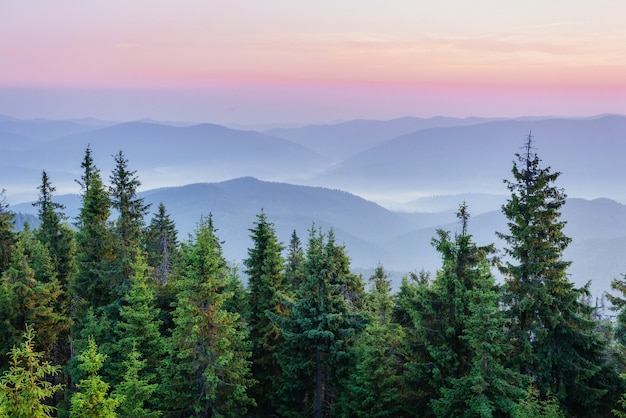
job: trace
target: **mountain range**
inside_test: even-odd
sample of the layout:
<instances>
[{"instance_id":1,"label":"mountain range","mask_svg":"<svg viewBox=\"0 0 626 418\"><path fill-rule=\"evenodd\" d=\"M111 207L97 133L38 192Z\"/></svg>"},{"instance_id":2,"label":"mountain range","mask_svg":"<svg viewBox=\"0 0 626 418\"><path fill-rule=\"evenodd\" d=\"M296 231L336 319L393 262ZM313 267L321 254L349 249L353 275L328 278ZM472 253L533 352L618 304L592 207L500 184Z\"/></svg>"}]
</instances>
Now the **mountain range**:
<instances>
[{"instance_id":1,"label":"mountain range","mask_svg":"<svg viewBox=\"0 0 626 418\"><path fill-rule=\"evenodd\" d=\"M455 231L454 211L463 200L469 202L474 234L485 243L495 241L494 231L503 231L505 223L498 209L509 194L502 180L511 177L512 162L528 135L534 136L534 146L545 164L562 173L557 183L571 197L564 213L570 221L567 227L575 239L567 253L573 261L572 276L579 284L592 277L596 289L606 289L610 280L626 270L620 262L626 247L626 234L622 226L626 213L619 202L626 201L621 165L626 145L626 116L604 115L586 118L562 118L540 117L508 119L496 118L402 118L386 121L355 120L337 124L268 129L262 132L215 125L152 121L120 122L91 119L59 120L22 120L0 115L0 189L6 188L9 203L20 210L27 208L16 203L35 200L42 170L47 170L59 196L78 192L80 164L88 145L106 183L114 163L112 156L122 149L142 182L146 200L155 204L164 200L184 235L192 230L201 213L213 212L225 242L225 255L240 261L249 243L247 233L261 207L267 212L285 243L294 228L304 241L312 221L325 229L333 228L350 252L356 267L368 270L380 262L400 275L419 268L436 269L440 260L429 244L438 226ZM77 196L66 196L69 214L77 209Z\"/></svg>"},{"instance_id":2,"label":"mountain range","mask_svg":"<svg viewBox=\"0 0 626 418\"><path fill-rule=\"evenodd\" d=\"M296 231L302 242L306 243L308 232L313 225L327 232L332 228L339 243L345 244L354 269L368 275L380 262L389 271L396 287L407 272L424 270L433 273L440 267L440 257L430 244L438 228L455 233L459 228L453 210L428 213L409 213L395 212L346 192L324 188L263 181L248 177L216 183L203 183L144 191L139 194L155 210L159 202L163 202L177 226L180 238L185 239L194 229L201 216L212 215L227 259L237 264L246 258L251 242L249 235L257 214L262 210L275 225L278 237L284 244L288 244L292 231ZM564 254L566 259L573 261L570 271L572 280L580 286L591 280L591 290L596 296L609 289L611 280L626 272L626 261L622 255L626 244L626 206L609 199L586 200L573 198L568 200L563 211L563 218L568 222L565 231L574 241ZM506 220L498 208L471 216L468 228L480 245L495 243L500 250L505 244L497 240L495 232L506 232ZM72 220L77 216L81 198L77 195L60 195L56 200L66 206L65 214ZM36 214L36 209L29 203L11 206L11 210L21 213Z\"/></svg>"}]
</instances>

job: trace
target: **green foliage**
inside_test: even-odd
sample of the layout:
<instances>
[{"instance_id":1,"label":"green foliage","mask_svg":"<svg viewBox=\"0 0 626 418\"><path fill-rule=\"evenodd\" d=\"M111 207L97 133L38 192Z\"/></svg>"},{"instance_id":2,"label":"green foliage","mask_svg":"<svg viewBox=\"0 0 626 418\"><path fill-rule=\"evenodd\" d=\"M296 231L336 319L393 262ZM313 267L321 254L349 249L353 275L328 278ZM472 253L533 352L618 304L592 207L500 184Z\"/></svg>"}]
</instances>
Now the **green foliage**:
<instances>
[{"instance_id":1,"label":"green foliage","mask_svg":"<svg viewBox=\"0 0 626 418\"><path fill-rule=\"evenodd\" d=\"M76 225L78 229L76 236L76 244L77 248L76 259L77 270L70 284L71 291L76 298L78 316L82 315L88 307L98 308L109 304L116 299L118 282L114 270L116 257L113 237L108 222L111 213L109 197L100 177L99 171L93 164L90 153L90 148L87 148L85 159L82 164L85 171L80 182L83 191L82 200L82 205Z\"/></svg>"},{"instance_id":2,"label":"green foliage","mask_svg":"<svg viewBox=\"0 0 626 418\"><path fill-rule=\"evenodd\" d=\"M104 363L106 356L98 352L98 348L96 343L93 338L89 338L88 348L77 355L78 368L87 376L76 383L76 391L71 398L70 418L114 418L117 416L115 411L121 400L109 396L109 384L101 379L99 372Z\"/></svg>"},{"instance_id":3,"label":"green foliage","mask_svg":"<svg viewBox=\"0 0 626 418\"><path fill-rule=\"evenodd\" d=\"M70 325L70 319L65 313L59 310L59 298L62 293L47 250L39 241L35 239L30 229L25 228L19 235L16 243L13 248L11 262L7 269L2 276L1 289L3 327L0 333L3 352L8 351L9 347L17 344L23 331L27 324L32 324L38 331L35 341L36 349L44 352L49 355L53 346L64 332L68 330Z\"/></svg>"},{"instance_id":4,"label":"green foliage","mask_svg":"<svg viewBox=\"0 0 626 418\"><path fill-rule=\"evenodd\" d=\"M374 275L370 278L371 290L366 296L372 320L356 338L355 342L350 351L354 359L355 368L350 372L342 400L345 404L344 409L349 416L364 417L391 417L406 416L411 409L405 400L406 394L402 372L405 356L402 343L405 337L402 326L392 321L393 300L390 295L391 285L382 266L378 266Z\"/></svg>"},{"instance_id":5,"label":"green foliage","mask_svg":"<svg viewBox=\"0 0 626 418\"><path fill-rule=\"evenodd\" d=\"M254 383L250 375L250 355L247 330L238 313L225 309L224 305L233 295L227 291L230 278L213 225L211 217L201 220L193 237L182 246L180 265L174 277L177 293L173 317L175 328L172 332L169 363L164 381L164 398L169 410L183 416L212 416L235 417L246 415L247 409L255 403L248 395L248 389Z\"/></svg>"},{"instance_id":6,"label":"green foliage","mask_svg":"<svg viewBox=\"0 0 626 418\"><path fill-rule=\"evenodd\" d=\"M14 213L8 210L9 205L6 200L5 194L6 190L2 189L0 192L0 274L2 274L9 264L13 245L15 240L14 228L13 221L15 217Z\"/></svg>"},{"instance_id":7,"label":"green foliage","mask_svg":"<svg viewBox=\"0 0 626 418\"><path fill-rule=\"evenodd\" d=\"M136 171L129 171L128 166L128 161L121 150L114 156L115 166L110 177L109 195L112 208L116 211L117 217L114 223L113 232L116 254L114 272L119 275L116 281L118 286L117 295L121 297L127 290L129 277L132 273L132 267L133 257L141 243L143 223L150 206L144 203L144 198L137 198L137 188L142 184L136 175Z\"/></svg>"},{"instance_id":8,"label":"green foliage","mask_svg":"<svg viewBox=\"0 0 626 418\"><path fill-rule=\"evenodd\" d=\"M157 282L162 285L166 284L171 273L176 258L178 242L177 241L177 232L175 224L170 218L163 203L159 203L158 209L146 230L144 236L144 240L146 251L148 255L148 263L153 269L153 273Z\"/></svg>"},{"instance_id":9,"label":"green foliage","mask_svg":"<svg viewBox=\"0 0 626 418\"><path fill-rule=\"evenodd\" d=\"M506 281L504 300L509 320L509 334L514 345L510 357L510 366L533 378L541 398L550 392L556 395L565 410L585 416L605 413L615 400L604 398L610 392L606 382L615 381L614 376L602 376L600 372L608 359L607 354L611 352L605 339L595 331L598 327L591 308L583 302L588 293L588 286L577 290L567 276L568 262L563 260L562 253L572 240L563 233L565 222L560 220L560 211L565 202L565 193L553 185L560 173L541 167L541 161L533 149L532 138L529 134L523 155L518 154L512 170L514 180L505 182L512 194L502 209L508 220L509 234L497 234L509 244L505 251L510 260L500 267ZM603 369L610 374L615 372L608 369Z\"/></svg>"},{"instance_id":10,"label":"green foliage","mask_svg":"<svg viewBox=\"0 0 626 418\"><path fill-rule=\"evenodd\" d=\"M59 281L63 288L67 289L69 279L74 274L74 256L76 251L72 232L67 224L63 222L66 216L61 212L64 208L63 205L53 201L53 193L56 189L52 185L46 171L42 172L42 183L39 187L40 191L38 201L32 204L39 208L38 216L41 223L36 232L36 237L45 245L48 250ZM66 300L65 302L66 306L70 302Z\"/></svg>"},{"instance_id":11,"label":"green foliage","mask_svg":"<svg viewBox=\"0 0 626 418\"><path fill-rule=\"evenodd\" d=\"M332 409L341 408L345 405L335 403L335 397L346 383L349 369L354 365L349 350L356 335L365 325L361 313L355 308L363 288L362 283L349 270L349 261L342 248L336 245L333 234L329 233L327 238L313 227L310 233L304 268L305 276L293 301L287 301L289 316L284 318L274 315L274 319L279 325L285 341L275 354L283 373L276 392L281 414L288 417L303 416L312 412L319 416L328 416Z\"/></svg>"},{"instance_id":12,"label":"green foliage","mask_svg":"<svg viewBox=\"0 0 626 418\"><path fill-rule=\"evenodd\" d=\"M281 255L282 247L278 241L273 225L267 219L262 211L257 217L254 228L250 230L254 246L248 249L248 257L244 262L248 279L248 296L251 313L248 321L252 346L252 356L253 360L252 369L254 379L258 382L253 389L253 393L258 405L257 412L260 416L271 416L276 409L271 406L269 397L272 392L272 386L280 372L274 356L277 347L282 341L280 330L277 324L270 319L270 314L285 316L283 297L287 291L282 270L284 261Z\"/></svg>"},{"instance_id":13,"label":"green foliage","mask_svg":"<svg viewBox=\"0 0 626 418\"><path fill-rule=\"evenodd\" d=\"M537 390L531 387L527 397L520 402L514 416L516 418L564 418L566 417L565 413L561 410L558 399L550 393L548 393L546 399L541 400L538 396Z\"/></svg>"},{"instance_id":14,"label":"green foliage","mask_svg":"<svg viewBox=\"0 0 626 418\"><path fill-rule=\"evenodd\" d=\"M23 338L23 342L10 351L10 368L0 378L0 416L16 418L42 418L51 416L56 408L45 403L45 400L50 399L62 386L54 385L45 379L60 373L61 366L54 366L47 362L42 362L43 353L35 350L34 346L35 332L31 325L27 325Z\"/></svg>"},{"instance_id":15,"label":"green foliage","mask_svg":"<svg viewBox=\"0 0 626 418\"><path fill-rule=\"evenodd\" d=\"M141 354L137 351L133 349L128 354L127 358L124 363L125 370L123 379L121 383L117 385L114 391L114 398L118 399L120 403L118 409L117 417L122 418L161 417L160 411L152 411L146 407L157 387L157 383L150 383L152 379L144 377L144 370L146 365L146 361L141 359Z\"/></svg>"}]
</instances>

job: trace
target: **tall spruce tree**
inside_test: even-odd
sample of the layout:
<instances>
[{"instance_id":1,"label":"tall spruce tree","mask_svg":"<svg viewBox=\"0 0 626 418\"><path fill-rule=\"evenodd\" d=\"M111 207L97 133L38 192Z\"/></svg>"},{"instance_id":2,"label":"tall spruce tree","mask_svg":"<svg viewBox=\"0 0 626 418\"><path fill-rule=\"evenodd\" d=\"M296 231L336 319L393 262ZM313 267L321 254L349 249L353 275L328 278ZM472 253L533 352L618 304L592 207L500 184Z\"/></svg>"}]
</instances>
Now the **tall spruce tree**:
<instances>
[{"instance_id":1,"label":"tall spruce tree","mask_svg":"<svg viewBox=\"0 0 626 418\"><path fill-rule=\"evenodd\" d=\"M3 324L0 342L0 347L5 353L12 346L17 345L28 323L35 326L38 331L34 341L36 350L44 352L47 360L52 360L53 347L67 331L70 325L70 320L66 313L59 309L59 301L62 291L55 274L46 248L34 237L28 226L20 232L18 240L13 248L11 262L7 269L2 276L1 291L2 300Z\"/></svg>"},{"instance_id":2,"label":"tall spruce tree","mask_svg":"<svg viewBox=\"0 0 626 418\"><path fill-rule=\"evenodd\" d=\"M349 351L356 335L364 326L362 315L355 307L354 302L363 285L349 271L349 263L342 247L336 245L333 234L326 236L314 227L310 231L304 271L305 275L294 300L288 304L289 316L284 318L274 316L280 327L285 340L277 352L277 358L282 371L281 379L276 395L279 400L279 413L289 418L313 414L318 417L329 416L333 410L339 411L344 406L337 403L337 398L348 380L348 370L354 365Z\"/></svg>"},{"instance_id":3,"label":"tall spruce tree","mask_svg":"<svg viewBox=\"0 0 626 418\"><path fill-rule=\"evenodd\" d=\"M469 217L466 204L462 204L457 214L462 230L452 240L448 232L439 230L433 244L442 256L442 267L437 273L426 302L428 314L423 316L426 332L426 345L430 358L431 383L436 394L431 403L434 415L440 417L480 417L511 416L515 413L518 402L525 397L528 383L520 374L505 367L503 360L510 350L507 338L503 331L506 320L499 308L499 294L487 257L494 252L493 245L479 246L474 243L467 229Z\"/></svg>"},{"instance_id":4,"label":"tall spruce tree","mask_svg":"<svg viewBox=\"0 0 626 418\"><path fill-rule=\"evenodd\" d=\"M555 394L567 412L579 416L595 416L607 412L607 404L613 404L615 400L607 399L606 381L614 381L612 377L598 375L608 360L606 341L594 331L597 325L592 316L593 309L583 302L588 293L588 286L578 289L569 279L567 272L570 262L563 260L563 252L572 241L563 231L565 223L561 218L561 210L566 201L565 192L554 185L560 174L543 167L533 146L532 135L528 134L523 152L517 154L512 169L513 179L504 181L512 195L502 209L507 219L509 232L497 234L509 245L505 250L508 260L500 267L506 282L504 298L509 324L509 333L513 347L510 357L510 366L533 379L542 400L550 393Z\"/></svg>"},{"instance_id":5,"label":"tall spruce tree","mask_svg":"<svg viewBox=\"0 0 626 418\"><path fill-rule=\"evenodd\" d=\"M119 288L116 289L119 297L123 296L128 289L129 278L132 273L132 262L137 249L141 245L142 231L144 224L144 217L148 212L150 205L144 203L144 198L137 198L137 189L141 184L135 171L128 170L128 160L120 150L114 157L115 166L110 176L109 194L112 208L117 212L117 218L114 223L113 231L115 236L116 258L115 272L120 276L117 280Z\"/></svg>"},{"instance_id":6,"label":"tall spruce tree","mask_svg":"<svg viewBox=\"0 0 626 418\"><path fill-rule=\"evenodd\" d=\"M61 211L65 209L62 204L53 201L53 194L56 189L52 185L46 171L43 171L41 184L39 188L39 199L33 205L38 207L38 216L41 223L35 232L35 237L47 248L61 291L55 309L70 318L70 296L69 283L74 273L75 263L74 264L75 250L74 234L67 222L65 214ZM53 364L67 364L71 355L71 350L69 334L69 328L65 333L58 338L53 349Z\"/></svg>"},{"instance_id":7,"label":"tall spruce tree","mask_svg":"<svg viewBox=\"0 0 626 418\"><path fill-rule=\"evenodd\" d=\"M119 284L113 274L116 257L111 229L108 222L111 211L108 193L101 180L99 169L94 165L91 155L91 150L88 146L81 166L84 171L80 181L76 181L81 185L82 195L82 206L76 224L78 230L76 234L76 271L69 286L75 299L74 313L79 316L83 315L88 307L98 308L106 306L117 298L116 290Z\"/></svg>"},{"instance_id":8,"label":"tall spruce tree","mask_svg":"<svg viewBox=\"0 0 626 418\"><path fill-rule=\"evenodd\" d=\"M406 391L402 377L403 367L406 360L402 344L404 337L403 328L392 319L394 303L391 293L391 282L380 264L370 278L370 289L366 296L367 312L371 318L363 332L359 333L353 346L350 351L354 359L354 368L350 371L347 385L341 395L341 400L344 404L343 411L344 416L365 417L397 417L408 416L413 407L406 400Z\"/></svg>"},{"instance_id":9,"label":"tall spruce tree","mask_svg":"<svg viewBox=\"0 0 626 418\"><path fill-rule=\"evenodd\" d=\"M300 285L304 278L304 265L305 255L299 238L295 230L294 230L291 235L290 241L287 250L284 272L284 282L289 288L292 295L296 290Z\"/></svg>"},{"instance_id":10,"label":"tall spruce tree","mask_svg":"<svg viewBox=\"0 0 626 418\"><path fill-rule=\"evenodd\" d=\"M39 196L37 202L32 204L38 207L38 216L41 223L36 231L36 237L47 247L60 283L67 293L68 282L74 271L74 261L75 247L73 239L73 234L68 224L64 222L66 218L62 211L65 209L64 205L53 201L53 194L56 189L52 185L46 171L42 172L42 182L39 188Z\"/></svg>"},{"instance_id":11,"label":"tall spruce tree","mask_svg":"<svg viewBox=\"0 0 626 418\"><path fill-rule=\"evenodd\" d=\"M144 235L145 246L148 257L147 262L153 269L153 273L157 282L161 285L165 285L171 273L176 256L178 243L177 232L175 224L166 210L165 205L161 202L158 206L158 210L154 215L149 224Z\"/></svg>"},{"instance_id":12,"label":"tall spruce tree","mask_svg":"<svg viewBox=\"0 0 626 418\"><path fill-rule=\"evenodd\" d=\"M255 382L251 379L250 366L250 351L247 331L238 314L223 307L233 295L225 289L232 287L228 284L229 277L219 240L215 234L212 217L201 219L192 239L182 245L180 265L173 278L177 293L173 317L175 326L170 343L170 355L160 390L164 395L164 408L170 416L221 417L234 417L245 416L249 407L254 405L254 401L248 395L248 389Z\"/></svg>"},{"instance_id":13,"label":"tall spruce tree","mask_svg":"<svg viewBox=\"0 0 626 418\"><path fill-rule=\"evenodd\" d=\"M114 350L117 354L118 363L112 366L118 377L117 382L122 375L128 380L123 386L129 390L137 390L137 395L123 403L125 409L130 409L129 403L145 411L155 408L158 403L152 394L157 381L160 368L166 354L166 343L160 331L159 309L155 307L155 296L153 288L149 284L149 269L145 261L145 257L138 253L132 264L134 272L131 278L131 284L128 293L123 297L119 313L120 319L116 324L117 340L114 344ZM141 399L136 399L140 392L139 382L144 383L151 395ZM117 384L113 379L110 384Z\"/></svg>"},{"instance_id":14,"label":"tall spruce tree","mask_svg":"<svg viewBox=\"0 0 626 418\"><path fill-rule=\"evenodd\" d=\"M118 415L114 412L120 403L120 399L114 398L109 395L109 391L110 385L102 379L99 373L104 363L106 356L98 352L98 346L92 337L88 342L88 347L77 355L78 367L86 376L76 384L77 391L72 395L71 399L70 418L114 418Z\"/></svg>"},{"instance_id":15,"label":"tall spruce tree","mask_svg":"<svg viewBox=\"0 0 626 418\"><path fill-rule=\"evenodd\" d=\"M251 313L248 321L252 346L252 368L253 376L258 382L251 392L257 402L256 416L274 416L276 408L271 405L270 395L273 391L272 386L280 371L274 356L277 347L281 341L281 334L278 325L270 319L270 314L284 316L285 307L283 301L285 293L284 277L282 272L284 260L281 255L282 248L276 236L273 224L268 221L263 210L258 216L253 228L249 230L253 241L253 247L248 249L248 257L244 262L248 279L248 294Z\"/></svg>"}]
</instances>

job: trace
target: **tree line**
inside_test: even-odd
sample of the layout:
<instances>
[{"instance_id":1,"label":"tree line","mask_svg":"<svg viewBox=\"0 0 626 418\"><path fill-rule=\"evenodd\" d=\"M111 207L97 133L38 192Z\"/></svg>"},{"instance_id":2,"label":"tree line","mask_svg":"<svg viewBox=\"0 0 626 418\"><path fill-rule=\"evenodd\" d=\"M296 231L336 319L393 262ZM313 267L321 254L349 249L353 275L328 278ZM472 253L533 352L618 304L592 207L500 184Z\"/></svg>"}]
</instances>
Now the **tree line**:
<instances>
[{"instance_id":1,"label":"tree line","mask_svg":"<svg viewBox=\"0 0 626 418\"><path fill-rule=\"evenodd\" d=\"M480 246L472 239L469 209L464 203L458 207L458 232L439 230L431 242L442 257L437 273L409 273L395 292L382 264L367 280L351 271L347 250L337 242L333 232L312 225L303 244L295 230L286 245L278 241L274 226L261 209L250 229L251 245L240 269L224 260L216 222L210 214L200 219L194 232L182 241L163 203L148 222L149 207L136 193L141 183L122 151L113 156L116 164L106 185L88 147L80 168L81 209L77 218L69 221L54 198L55 188L44 170L37 203L40 226L16 232L6 199L0 198L0 416L15 417L436 417L626 417L625 349L626 339L626 279L615 279L610 299L618 314L615 322L601 318L587 302L588 286L577 289L566 274L570 263L561 256L571 240L563 232L564 223L560 218L566 195L556 184L560 173L543 166L529 135L513 162L512 177L505 182L511 195L502 208L509 230L497 232L507 245L501 253L492 245ZM495 280L496 269L505 277L502 283Z\"/></svg>"}]
</instances>

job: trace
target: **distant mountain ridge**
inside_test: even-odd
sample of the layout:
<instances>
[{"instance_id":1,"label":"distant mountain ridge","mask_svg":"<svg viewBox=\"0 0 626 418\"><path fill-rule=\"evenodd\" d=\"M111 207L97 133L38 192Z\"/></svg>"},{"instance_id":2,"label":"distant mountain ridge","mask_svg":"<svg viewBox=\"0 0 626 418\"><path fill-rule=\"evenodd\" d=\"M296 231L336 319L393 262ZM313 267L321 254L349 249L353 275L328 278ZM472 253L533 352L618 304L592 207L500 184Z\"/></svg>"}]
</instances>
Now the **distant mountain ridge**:
<instances>
[{"instance_id":1,"label":"distant mountain ridge","mask_svg":"<svg viewBox=\"0 0 626 418\"><path fill-rule=\"evenodd\" d=\"M288 243L292 231L296 230L302 242L306 243L309 228L314 224L327 231L332 227L339 243L345 244L354 268L363 271L370 271L380 262L392 273L394 282L398 285L402 274L423 269L434 273L440 266L440 257L430 243L439 228L455 233L459 227L453 211L408 215L388 210L374 203L340 190L263 181L248 177L216 183L203 183L143 191L139 194L155 209L162 201L176 223L182 240L192 232L201 216L212 214L220 239L224 240L224 254L228 260L239 263L247 256L247 250L251 245L250 232L257 215L262 209L275 225L279 238L284 244ZM580 286L592 279L592 293L597 296L609 289L610 281L626 271L626 259L622 256L626 243L626 206L609 199L584 200L580 199L569 199L563 210L563 219L568 221L565 232L574 239L564 258L574 261L570 270L571 278ZM470 217L469 230L479 244L495 243L500 250L505 244L496 240L495 231L506 232L506 220L497 206L492 210ZM54 199L67 206L66 214L73 218L77 215L80 205L79 195L64 195ZM12 211L35 214L37 209L28 203L9 207ZM464 196L458 196L459 205ZM470 214L474 213L469 205Z\"/></svg>"}]
</instances>

